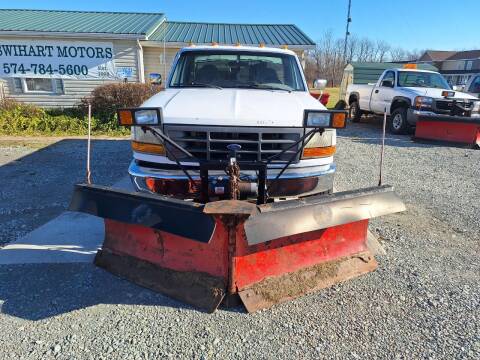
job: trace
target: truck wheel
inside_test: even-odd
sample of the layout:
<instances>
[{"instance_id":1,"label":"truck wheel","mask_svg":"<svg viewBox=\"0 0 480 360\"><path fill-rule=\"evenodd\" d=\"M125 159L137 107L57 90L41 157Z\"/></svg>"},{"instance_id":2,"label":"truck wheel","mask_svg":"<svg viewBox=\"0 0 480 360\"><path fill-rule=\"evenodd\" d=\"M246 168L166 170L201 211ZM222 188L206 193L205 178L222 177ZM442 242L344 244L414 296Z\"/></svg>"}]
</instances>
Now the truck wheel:
<instances>
[{"instance_id":1,"label":"truck wheel","mask_svg":"<svg viewBox=\"0 0 480 360\"><path fill-rule=\"evenodd\" d=\"M391 115L388 122L389 130L392 134L405 134L409 133L410 129L410 125L408 124L407 117L407 109L402 107L394 110Z\"/></svg>"},{"instance_id":2,"label":"truck wheel","mask_svg":"<svg viewBox=\"0 0 480 360\"><path fill-rule=\"evenodd\" d=\"M357 101L355 101L350 104L350 117L352 121L353 122L357 123L360 122L360 121L362 114L361 110Z\"/></svg>"}]
</instances>

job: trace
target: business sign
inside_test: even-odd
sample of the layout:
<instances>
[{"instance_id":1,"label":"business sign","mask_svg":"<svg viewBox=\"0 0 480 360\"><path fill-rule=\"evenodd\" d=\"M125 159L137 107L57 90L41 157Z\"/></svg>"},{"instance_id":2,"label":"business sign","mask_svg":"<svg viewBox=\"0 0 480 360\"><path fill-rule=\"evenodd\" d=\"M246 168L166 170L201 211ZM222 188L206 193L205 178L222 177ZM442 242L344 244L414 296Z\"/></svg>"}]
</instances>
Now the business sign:
<instances>
[{"instance_id":1,"label":"business sign","mask_svg":"<svg viewBox=\"0 0 480 360\"><path fill-rule=\"evenodd\" d=\"M108 42L51 41L45 40L26 41L6 40L0 40L0 77L58 78L77 79L119 79L115 70L113 44Z\"/></svg>"},{"instance_id":2,"label":"business sign","mask_svg":"<svg viewBox=\"0 0 480 360\"><path fill-rule=\"evenodd\" d=\"M133 67L117 67L116 71L117 73L117 77L121 78L122 79L129 79L133 78Z\"/></svg>"}]
</instances>

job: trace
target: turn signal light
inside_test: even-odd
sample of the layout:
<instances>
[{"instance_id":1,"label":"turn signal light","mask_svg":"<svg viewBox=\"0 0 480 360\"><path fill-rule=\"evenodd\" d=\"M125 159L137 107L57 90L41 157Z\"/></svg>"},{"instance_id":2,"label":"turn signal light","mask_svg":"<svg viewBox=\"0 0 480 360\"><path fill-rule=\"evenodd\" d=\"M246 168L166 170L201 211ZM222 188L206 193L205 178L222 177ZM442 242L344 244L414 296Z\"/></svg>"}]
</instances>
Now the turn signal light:
<instances>
[{"instance_id":1,"label":"turn signal light","mask_svg":"<svg viewBox=\"0 0 480 360\"><path fill-rule=\"evenodd\" d=\"M336 147L334 146L330 146L326 147L318 147L304 148L303 152L302 159L307 159L324 157L328 157L333 156L336 151Z\"/></svg>"},{"instance_id":2,"label":"turn signal light","mask_svg":"<svg viewBox=\"0 0 480 360\"><path fill-rule=\"evenodd\" d=\"M333 114L332 125L333 128L343 128L345 127L346 117L346 113L342 112L338 112L340 113L335 113Z\"/></svg>"},{"instance_id":3,"label":"turn signal light","mask_svg":"<svg viewBox=\"0 0 480 360\"><path fill-rule=\"evenodd\" d=\"M120 125L124 126L128 126L133 125L133 115L131 110L119 110L118 112L118 116Z\"/></svg>"},{"instance_id":4,"label":"turn signal light","mask_svg":"<svg viewBox=\"0 0 480 360\"><path fill-rule=\"evenodd\" d=\"M132 141L131 144L132 150L139 152L149 153L158 155L162 155L165 156L166 152L165 153L165 148L163 144L155 144Z\"/></svg>"}]
</instances>

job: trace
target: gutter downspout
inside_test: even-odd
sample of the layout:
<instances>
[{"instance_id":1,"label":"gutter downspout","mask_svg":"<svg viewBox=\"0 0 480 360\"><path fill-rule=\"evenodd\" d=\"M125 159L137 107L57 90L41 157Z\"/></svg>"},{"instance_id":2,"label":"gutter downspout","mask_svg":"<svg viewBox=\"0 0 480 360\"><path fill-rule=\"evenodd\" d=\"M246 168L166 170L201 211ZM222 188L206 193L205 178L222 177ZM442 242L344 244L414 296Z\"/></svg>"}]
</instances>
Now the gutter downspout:
<instances>
[{"instance_id":1,"label":"gutter downspout","mask_svg":"<svg viewBox=\"0 0 480 360\"><path fill-rule=\"evenodd\" d=\"M144 65L143 56L143 48L138 38L137 39L137 65L139 82L141 83L145 83Z\"/></svg>"}]
</instances>

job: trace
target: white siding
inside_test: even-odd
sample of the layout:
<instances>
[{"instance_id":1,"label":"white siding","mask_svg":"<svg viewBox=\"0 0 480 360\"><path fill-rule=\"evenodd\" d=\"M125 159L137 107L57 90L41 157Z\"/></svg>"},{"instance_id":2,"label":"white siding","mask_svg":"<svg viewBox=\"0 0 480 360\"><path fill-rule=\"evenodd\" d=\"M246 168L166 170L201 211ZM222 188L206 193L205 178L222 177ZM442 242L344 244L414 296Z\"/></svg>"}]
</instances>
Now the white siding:
<instances>
[{"instance_id":1,"label":"white siding","mask_svg":"<svg viewBox=\"0 0 480 360\"><path fill-rule=\"evenodd\" d=\"M442 65L442 69L440 69L446 71L459 70L464 70L465 68L465 60L458 60L454 61L444 61Z\"/></svg>"},{"instance_id":2,"label":"white siding","mask_svg":"<svg viewBox=\"0 0 480 360\"><path fill-rule=\"evenodd\" d=\"M167 80L167 78L169 73L174 59L176 55L180 48L165 48L166 64L160 63L163 58L163 47L150 47L144 46L143 49L144 70L145 76L145 81L148 82L150 73L160 73L162 76L162 80L164 84Z\"/></svg>"},{"instance_id":3,"label":"white siding","mask_svg":"<svg viewBox=\"0 0 480 360\"><path fill-rule=\"evenodd\" d=\"M33 104L44 107L71 107L79 104L81 99L89 94L96 87L104 84L117 82L113 80L78 80L64 79L64 94L35 94L15 93L13 85L13 78L0 79L3 80L5 85L5 95L19 101ZM138 82L137 43L133 40L102 40L99 41L112 41L115 55L114 58L115 66L133 67L133 78ZM65 40L65 38L49 38L52 40ZM91 42L91 39L85 39L85 41ZM30 39L22 38L25 40L32 40Z\"/></svg>"}]
</instances>

